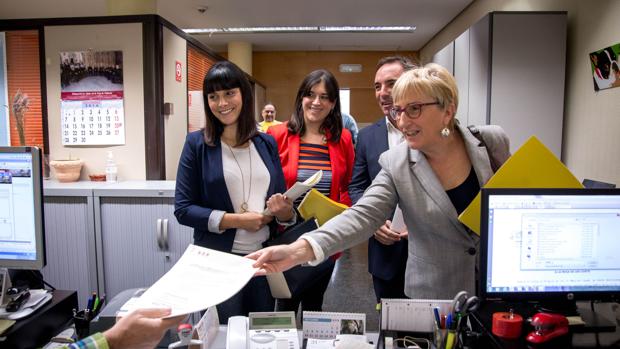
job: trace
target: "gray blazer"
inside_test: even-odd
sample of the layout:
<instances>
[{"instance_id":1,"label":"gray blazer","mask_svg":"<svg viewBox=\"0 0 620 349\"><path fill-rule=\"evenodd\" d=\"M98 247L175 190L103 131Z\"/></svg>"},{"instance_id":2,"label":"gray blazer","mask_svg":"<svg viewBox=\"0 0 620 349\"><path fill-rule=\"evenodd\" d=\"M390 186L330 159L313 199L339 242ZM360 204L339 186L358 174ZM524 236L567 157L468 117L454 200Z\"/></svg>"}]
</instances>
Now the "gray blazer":
<instances>
[{"instance_id":1,"label":"gray blazer","mask_svg":"<svg viewBox=\"0 0 620 349\"><path fill-rule=\"evenodd\" d=\"M382 225L398 203L403 212L405 223L409 229L408 256L405 278L405 293L409 298L426 299L452 299L458 291L465 290L471 294L475 293L475 279L478 254L479 237L459 222L456 210L423 154L419 151L410 149L406 142L382 154L380 161L382 169L358 203L317 230L307 234L317 242L326 256L353 246L369 238L376 229ZM489 155L501 165L509 156L509 141L504 131L498 126L478 126L484 143L475 137L468 129L457 124L456 131L462 133L467 151L481 187L493 176Z\"/></svg>"}]
</instances>

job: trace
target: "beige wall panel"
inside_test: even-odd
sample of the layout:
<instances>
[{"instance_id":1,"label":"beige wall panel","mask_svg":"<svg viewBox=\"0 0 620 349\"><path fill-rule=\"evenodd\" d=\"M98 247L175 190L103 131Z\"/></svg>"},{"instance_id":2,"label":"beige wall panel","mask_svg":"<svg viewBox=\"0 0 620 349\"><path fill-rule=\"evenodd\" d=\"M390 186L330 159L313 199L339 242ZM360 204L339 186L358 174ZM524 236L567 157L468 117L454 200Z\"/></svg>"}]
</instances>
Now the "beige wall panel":
<instances>
[{"instance_id":1,"label":"beige wall panel","mask_svg":"<svg viewBox=\"0 0 620 349\"><path fill-rule=\"evenodd\" d=\"M355 118L358 124L361 123L373 123L381 117L384 116L376 101L374 89L370 87L366 88L351 88L351 113Z\"/></svg>"},{"instance_id":2,"label":"beige wall panel","mask_svg":"<svg viewBox=\"0 0 620 349\"><path fill-rule=\"evenodd\" d=\"M373 83L376 63L382 57L397 54L396 52L369 51L365 52L339 51L310 51L306 52L294 51L287 51L283 52L255 52L253 58L253 76L266 86L266 99L275 103L278 110L278 120L287 120L292 113L296 94L300 83L307 74L316 69L327 69L335 75L341 88L351 88L351 112L358 122L370 122L376 120L381 113L374 99ZM362 64L362 73L341 73L337 70L340 64ZM411 51L397 53L406 56L416 58L418 53Z\"/></svg>"},{"instance_id":3,"label":"beige wall panel","mask_svg":"<svg viewBox=\"0 0 620 349\"><path fill-rule=\"evenodd\" d=\"M173 115L164 115L165 140L166 176L167 181L176 179L177 166L184 143L185 137L187 133L188 112L187 103L187 45L186 40L182 38L167 28L163 28L163 61L164 102L173 104ZM182 77L180 82L176 80L175 69L177 61L181 63L182 70L181 75Z\"/></svg>"},{"instance_id":4,"label":"beige wall panel","mask_svg":"<svg viewBox=\"0 0 620 349\"><path fill-rule=\"evenodd\" d=\"M146 180L144 118L143 56L142 47L142 25L137 23L117 24L68 26L45 26L45 48L48 121L48 132L50 152L50 159L81 158L84 162L81 174L81 180L88 180L88 174L105 173L105 163L107 151L113 151L117 165L119 180ZM100 51L122 50L123 54L123 64L125 131L125 145L103 146L63 146L61 138L60 93L60 51L82 51L90 49Z\"/></svg>"}]
</instances>

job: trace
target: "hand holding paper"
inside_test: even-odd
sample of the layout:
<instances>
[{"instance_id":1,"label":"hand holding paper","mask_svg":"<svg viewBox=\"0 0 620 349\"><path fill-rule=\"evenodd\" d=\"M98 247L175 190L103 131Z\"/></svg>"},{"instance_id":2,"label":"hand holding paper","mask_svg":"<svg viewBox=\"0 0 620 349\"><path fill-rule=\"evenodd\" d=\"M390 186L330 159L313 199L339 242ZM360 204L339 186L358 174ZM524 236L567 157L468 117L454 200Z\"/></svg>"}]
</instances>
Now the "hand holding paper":
<instances>
[{"instance_id":1,"label":"hand holding paper","mask_svg":"<svg viewBox=\"0 0 620 349\"><path fill-rule=\"evenodd\" d=\"M251 265L255 262L249 259L230 254L193 245L189 245L184 254L168 273L167 273L156 282L126 310L129 312L134 309L145 308L171 308L171 313L168 317L172 317L206 309L210 306L218 304L228 299L240 290L250 279L256 271Z\"/></svg>"},{"instance_id":2,"label":"hand holding paper","mask_svg":"<svg viewBox=\"0 0 620 349\"><path fill-rule=\"evenodd\" d=\"M320 170L303 182L296 182L292 187L287 190L284 194L287 198L294 202L296 199L305 193L317 184L321 180L323 172L324 171ZM265 209L263 212L264 215L271 215L270 209Z\"/></svg>"}]
</instances>

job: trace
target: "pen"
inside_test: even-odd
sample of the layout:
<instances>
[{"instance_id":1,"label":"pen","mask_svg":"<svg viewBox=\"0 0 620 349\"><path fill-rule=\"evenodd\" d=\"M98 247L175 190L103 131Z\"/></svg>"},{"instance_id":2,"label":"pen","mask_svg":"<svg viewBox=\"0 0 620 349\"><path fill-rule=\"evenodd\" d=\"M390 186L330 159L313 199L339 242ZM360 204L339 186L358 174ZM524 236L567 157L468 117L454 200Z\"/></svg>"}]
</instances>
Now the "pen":
<instances>
[{"instance_id":1,"label":"pen","mask_svg":"<svg viewBox=\"0 0 620 349\"><path fill-rule=\"evenodd\" d=\"M93 311L95 314L99 306L100 300L100 299L95 293L95 297L93 307Z\"/></svg>"},{"instance_id":2,"label":"pen","mask_svg":"<svg viewBox=\"0 0 620 349\"><path fill-rule=\"evenodd\" d=\"M446 323L446 327L444 328L448 329L451 329L452 323L452 313L449 313L447 316Z\"/></svg>"},{"instance_id":3,"label":"pen","mask_svg":"<svg viewBox=\"0 0 620 349\"><path fill-rule=\"evenodd\" d=\"M104 305L106 300L106 295L104 294L100 299L99 303L99 307L100 309L103 308Z\"/></svg>"},{"instance_id":4,"label":"pen","mask_svg":"<svg viewBox=\"0 0 620 349\"><path fill-rule=\"evenodd\" d=\"M435 319L436 326L439 328L440 328L440 322L439 307L435 307L433 310Z\"/></svg>"},{"instance_id":5,"label":"pen","mask_svg":"<svg viewBox=\"0 0 620 349\"><path fill-rule=\"evenodd\" d=\"M449 331L447 335L445 349L452 349L454 345L455 339L455 333L451 331Z\"/></svg>"},{"instance_id":6,"label":"pen","mask_svg":"<svg viewBox=\"0 0 620 349\"><path fill-rule=\"evenodd\" d=\"M89 297L87 301L87 305L86 309L91 310L93 309L94 297L92 296L90 297Z\"/></svg>"}]
</instances>

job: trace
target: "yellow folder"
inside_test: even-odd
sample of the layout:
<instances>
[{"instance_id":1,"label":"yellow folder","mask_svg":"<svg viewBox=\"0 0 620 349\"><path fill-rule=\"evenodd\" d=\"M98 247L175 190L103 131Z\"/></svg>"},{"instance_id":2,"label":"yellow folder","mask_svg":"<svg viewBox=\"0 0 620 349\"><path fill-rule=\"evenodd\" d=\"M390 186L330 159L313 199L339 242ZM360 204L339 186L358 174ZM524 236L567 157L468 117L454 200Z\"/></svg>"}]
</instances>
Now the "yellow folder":
<instances>
[{"instance_id":1,"label":"yellow folder","mask_svg":"<svg viewBox=\"0 0 620 349\"><path fill-rule=\"evenodd\" d=\"M584 188L579 181L557 157L536 137L532 136L506 161L484 186L486 188ZM460 215L459 220L477 234L480 235L481 201L480 192L465 210Z\"/></svg>"},{"instance_id":2,"label":"yellow folder","mask_svg":"<svg viewBox=\"0 0 620 349\"><path fill-rule=\"evenodd\" d=\"M334 201L319 192L315 189L311 189L299 205L298 209L302 217L306 220L315 217L320 227L322 225L335 216L341 213L348 208L348 206Z\"/></svg>"}]
</instances>

